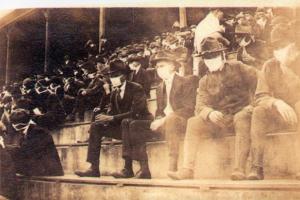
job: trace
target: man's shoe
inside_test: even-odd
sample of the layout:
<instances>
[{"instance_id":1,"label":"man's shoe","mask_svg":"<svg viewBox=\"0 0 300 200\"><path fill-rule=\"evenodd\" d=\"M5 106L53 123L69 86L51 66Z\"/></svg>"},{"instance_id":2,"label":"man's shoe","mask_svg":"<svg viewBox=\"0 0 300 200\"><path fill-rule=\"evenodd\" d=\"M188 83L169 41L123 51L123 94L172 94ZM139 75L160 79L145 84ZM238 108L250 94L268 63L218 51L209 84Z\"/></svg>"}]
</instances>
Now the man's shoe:
<instances>
[{"instance_id":1,"label":"man's shoe","mask_svg":"<svg viewBox=\"0 0 300 200\"><path fill-rule=\"evenodd\" d=\"M299 180L300 180L300 173L299 171L296 175L296 179Z\"/></svg>"},{"instance_id":2,"label":"man's shoe","mask_svg":"<svg viewBox=\"0 0 300 200\"><path fill-rule=\"evenodd\" d=\"M178 180L189 179L193 179L193 170L184 168L182 169L181 169L176 172L169 171L167 174L171 179Z\"/></svg>"},{"instance_id":3,"label":"man's shoe","mask_svg":"<svg viewBox=\"0 0 300 200\"><path fill-rule=\"evenodd\" d=\"M253 166L251 169L249 174L247 178L249 180L263 180L264 178L264 176L263 167Z\"/></svg>"},{"instance_id":4,"label":"man's shoe","mask_svg":"<svg viewBox=\"0 0 300 200\"><path fill-rule=\"evenodd\" d=\"M100 177L100 171L98 170L89 169L85 171L75 171L75 173L77 176L84 177Z\"/></svg>"},{"instance_id":5,"label":"man's shoe","mask_svg":"<svg viewBox=\"0 0 300 200\"><path fill-rule=\"evenodd\" d=\"M130 178L134 177L134 174L132 170L130 170L123 168L125 169L123 169L119 172L115 172L111 174L114 178Z\"/></svg>"},{"instance_id":6,"label":"man's shoe","mask_svg":"<svg viewBox=\"0 0 300 200\"><path fill-rule=\"evenodd\" d=\"M242 172L238 170L234 170L234 171L231 175L231 180L239 181L240 180L246 180L246 176L245 173Z\"/></svg>"},{"instance_id":7,"label":"man's shoe","mask_svg":"<svg viewBox=\"0 0 300 200\"><path fill-rule=\"evenodd\" d=\"M170 156L169 163L169 171L176 172L177 170L177 158L171 157Z\"/></svg>"},{"instance_id":8,"label":"man's shoe","mask_svg":"<svg viewBox=\"0 0 300 200\"><path fill-rule=\"evenodd\" d=\"M67 116L65 120L67 122L74 122L75 120L75 115L73 114L71 114Z\"/></svg>"},{"instance_id":9,"label":"man's shoe","mask_svg":"<svg viewBox=\"0 0 300 200\"><path fill-rule=\"evenodd\" d=\"M150 171L146 171L144 172L141 170L139 170L134 177L134 178L139 179L151 179L151 175Z\"/></svg>"}]
</instances>

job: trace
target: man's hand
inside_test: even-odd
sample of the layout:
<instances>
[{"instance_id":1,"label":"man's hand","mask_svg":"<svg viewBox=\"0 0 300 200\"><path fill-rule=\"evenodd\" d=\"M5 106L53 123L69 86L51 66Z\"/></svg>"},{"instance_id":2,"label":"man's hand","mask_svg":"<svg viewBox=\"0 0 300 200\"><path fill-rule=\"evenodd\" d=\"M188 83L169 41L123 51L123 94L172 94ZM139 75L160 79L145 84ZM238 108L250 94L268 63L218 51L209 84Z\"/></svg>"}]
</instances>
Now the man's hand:
<instances>
[{"instance_id":1,"label":"man's hand","mask_svg":"<svg viewBox=\"0 0 300 200\"><path fill-rule=\"evenodd\" d=\"M160 119L155 120L151 123L150 128L152 131L157 131L159 128L160 127L164 124L165 121L165 117Z\"/></svg>"},{"instance_id":2,"label":"man's hand","mask_svg":"<svg viewBox=\"0 0 300 200\"><path fill-rule=\"evenodd\" d=\"M97 107L95 107L93 111L95 113L101 110L101 108Z\"/></svg>"},{"instance_id":3,"label":"man's hand","mask_svg":"<svg viewBox=\"0 0 300 200\"><path fill-rule=\"evenodd\" d=\"M88 95L87 94L86 90L82 90L81 95L86 96L84 95Z\"/></svg>"},{"instance_id":4,"label":"man's hand","mask_svg":"<svg viewBox=\"0 0 300 200\"><path fill-rule=\"evenodd\" d=\"M210 121L220 127L226 127L226 125L224 121L224 116L222 112L216 111L212 111L209 115L208 117Z\"/></svg>"},{"instance_id":5,"label":"man's hand","mask_svg":"<svg viewBox=\"0 0 300 200\"><path fill-rule=\"evenodd\" d=\"M97 116L96 114L95 121L100 122L109 122L113 120L113 116L101 114L98 114Z\"/></svg>"},{"instance_id":6,"label":"man's hand","mask_svg":"<svg viewBox=\"0 0 300 200\"><path fill-rule=\"evenodd\" d=\"M297 121L297 116L293 108L283 101L281 100L276 100L273 104L273 105L280 114L284 120L285 121L290 124L293 125L297 124L298 120Z\"/></svg>"},{"instance_id":7,"label":"man's hand","mask_svg":"<svg viewBox=\"0 0 300 200\"><path fill-rule=\"evenodd\" d=\"M0 136L0 145L4 150L5 147L4 140L2 136Z\"/></svg>"}]
</instances>

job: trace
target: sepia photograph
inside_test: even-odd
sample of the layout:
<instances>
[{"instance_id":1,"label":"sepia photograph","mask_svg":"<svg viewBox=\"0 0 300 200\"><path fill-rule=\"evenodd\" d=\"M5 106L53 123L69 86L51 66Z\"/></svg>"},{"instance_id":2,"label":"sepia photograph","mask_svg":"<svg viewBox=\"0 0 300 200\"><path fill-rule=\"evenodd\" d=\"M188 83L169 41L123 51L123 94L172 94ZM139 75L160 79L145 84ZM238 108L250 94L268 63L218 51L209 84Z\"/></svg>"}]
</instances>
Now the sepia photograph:
<instances>
[{"instance_id":1,"label":"sepia photograph","mask_svg":"<svg viewBox=\"0 0 300 200\"><path fill-rule=\"evenodd\" d=\"M144 1L127 3L99 3L61 4L54 1L50 6L36 2L17 4L1 2L0 9L0 200L295 200L300 199L300 4L269 3L265 5L233 3L172 4Z\"/></svg>"}]
</instances>

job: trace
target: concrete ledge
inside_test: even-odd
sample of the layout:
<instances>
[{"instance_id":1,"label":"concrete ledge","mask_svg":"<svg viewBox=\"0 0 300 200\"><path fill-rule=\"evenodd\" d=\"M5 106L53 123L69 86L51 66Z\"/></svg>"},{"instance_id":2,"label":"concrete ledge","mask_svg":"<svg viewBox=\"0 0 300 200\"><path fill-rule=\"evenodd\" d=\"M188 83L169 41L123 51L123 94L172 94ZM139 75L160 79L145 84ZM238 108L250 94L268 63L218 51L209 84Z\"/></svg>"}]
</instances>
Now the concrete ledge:
<instances>
[{"instance_id":1,"label":"concrete ledge","mask_svg":"<svg viewBox=\"0 0 300 200\"><path fill-rule=\"evenodd\" d=\"M200 143L197 155L195 167L195 178L199 179L208 178L228 178L233 170L234 150L235 136L227 136L220 138L206 138ZM298 167L300 162L296 156L299 149L296 142L298 135L293 132L288 133L279 133L270 135L266 145L265 158L265 173L267 178L291 178L299 171ZM85 161L87 153L87 144L78 144L74 145L57 146L57 147L64 169L67 174L71 174L76 170L81 170L86 169L90 165ZM158 141L156 142L149 142L147 145L147 150L152 177L157 178L166 178L167 176L169 153L167 145L165 141ZM122 152L122 148L121 144L107 144L102 146L100 167L102 174L108 175L113 172L121 170L123 166ZM182 167L182 144L180 150L179 167ZM139 168L138 163L134 163L134 169L136 172Z\"/></svg>"},{"instance_id":2,"label":"concrete ledge","mask_svg":"<svg viewBox=\"0 0 300 200\"><path fill-rule=\"evenodd\" d=\"M199 180L177 181L158 179L153 180L115 179L107 177L95 178L78 178L74 176L65 176L63 177L34 177L30 178L22 177L19 178L20 186L20 199L29 200L41 199L70 200L96 199L111 200L123 199L138 200L159 200L163 199L168 200L180 200L184 199L195 200L219 199L226 200L255 200L260 199L284 200L300 199L300 182L293 180L278 180L256 181L249 181L235 182L227 180Z\"/></svg>"}]
</instances>

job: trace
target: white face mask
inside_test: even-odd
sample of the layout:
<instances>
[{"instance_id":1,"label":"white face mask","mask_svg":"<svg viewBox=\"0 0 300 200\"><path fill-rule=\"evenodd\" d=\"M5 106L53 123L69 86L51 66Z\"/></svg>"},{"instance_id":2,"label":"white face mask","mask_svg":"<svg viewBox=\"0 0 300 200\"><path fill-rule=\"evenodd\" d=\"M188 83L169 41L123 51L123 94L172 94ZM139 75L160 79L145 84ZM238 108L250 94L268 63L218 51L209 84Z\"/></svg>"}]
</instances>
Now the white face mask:
<instances>
[{"instance_id":1,"label":"white face mask","mask_svg":"<svg viewBox=\"0 0 300 200\"><path fill-rule=\"evenodd\" d=\"M130 63L129 66L130 70L135 71L137 70L139 65L134 63L134 62Z\"/></svg>"},{"instance_id":2,"label":"white face mask","mask_svg":"<svg viewBox=\"0 0 300 200\"><path fill-rule=\"evenodd\" d=\"M261 29L264 29L266 25L267 21L265 18L261 18L259 19L258 19L256 23L260 26Z\"/></svg>"},{"instance_id":3,"label":"white face mask","mask_svg":"<svg viewBox=\"0 0 300 200\"><path fill-rule=\"evenodd\" d=\"M276 50L273 51L274 57L279 61L281 65L286 65L288 60L290 56L289 53L290 55L290 48L292 44L288 45L286 47Z\"/></svg>"},{"instance_id":4,"label":"white face mask","mask_svg":"<svg viewBox=\"0 0 300 200\"><path fill-rule=\"evenodd\" d=\"M249 41L246 41L245 37L240 41L239 45L242 47L245 47L249 45L251 42L250 38Z\"/></svg>"},{"instance_id":5,"label":"white face mask","mask_svg":"<svg viewBox=\"0 0 300 200\"><path fill-rule=\"evenodd\" d=\"M122 85L121 78L121 76L116 77L110 78L111 83L113 87L117 87Z\"/></svg>"},{"instance_id":6,"label":"white face mask","mask_svg":"<svg viewBox=\"0 0 300 200\"><path fill-rule=\"evenodd\" d=\"M19 123L17 124L12 124L13 128L17 131L21 131L26 129L29 123Z\"/></svg>"},{"instance_id":7,"label":"white face mask","mask_svg":"<svg viewBox=\"0 0 300 200\"><path fill-rule=\"evenodd\" d=\"M164 80L170 79L169 78L171 75L168 67L158 67L157 69L157 73L160 78Z\"/></svg>"},{"instance_id":8,"label":"white face mask","mask_svg":"<svg viewBox=\"0 0 300 200\"><path fill-rule=\"evenodd\" d=\"M204 59L204 62L205 64L208 68L210 72L218 71L219 70L223 67L224 63L224 62L221 55L218 56L218 57L211 59Z\"/></svg>"}]
</instances>

